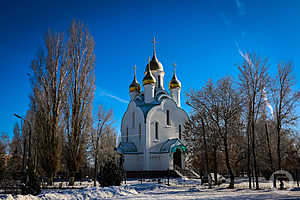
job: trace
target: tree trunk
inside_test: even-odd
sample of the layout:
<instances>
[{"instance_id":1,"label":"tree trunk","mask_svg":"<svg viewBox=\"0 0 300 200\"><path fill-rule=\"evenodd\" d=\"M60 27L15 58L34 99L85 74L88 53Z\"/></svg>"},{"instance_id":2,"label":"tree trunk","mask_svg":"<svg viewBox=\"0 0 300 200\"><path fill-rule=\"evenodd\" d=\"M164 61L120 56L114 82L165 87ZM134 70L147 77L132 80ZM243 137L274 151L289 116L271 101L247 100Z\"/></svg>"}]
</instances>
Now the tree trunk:
<instances>
[{"instance_id":1,"label":"tree trunk","mask_svg":"<svg viewBox=\"0 0 300 200\"><path fill-rule=\"evenodd\" d=\"M252 186L255 187L255 175L254 168L254 164L252 163L253 164L252 169Z\"/></svg>"},{"instance_id":2,"label":"tree trunk","mask_svg":"<svg viewBox=\"0 0 300 200\"><path fill-rule=\"evenodd\" d=\"M269 158L271 170L273 172L274 171L272 159L272 155L271 150L269 137L268 128L268 126L266 122L265 125L266 136L268 148Z\"/></svg>"},{"instance_id":3,"label":"tree trunk","mask_svg":"<svg viewBox=\"0 0 300 200\"><path fill-rule=\"evenodd\" d=\"M26 144L27 144L26 137L22 131L22 133L24 138L22 139L24 140L23 147L23 151L22 166L22 173L24 174L26 166L25 167L26 163L26 147L27 149Z\"/></svg>"},{"instance_id":4,"label":"tree trunk","mask_svg":"<svg viewBox=\"0 0 300 200\"><path fill-rule=\"evenodd\" d=\"M201 117L202 129L203 133L203 137L205 152L206 168L206 174L207 172L208 180L209 188L211 188L211 183L210 172L209 167L208 152L206 138L206 131L204 126L204 122L202 118Z\"/></svg>"},{"instance_id":5,"label":"tree trunk","mask_svg":"<svg viewBox=\"0 0 300 200\"><path fill-rule=\"evenodd\" d=\"M53 186L54 179L54 175L50 174L48 177L47 185L52 186Z\"/></svg>"},{"instance_id":6,"label":"tree trunk","mask_svg":"<svg viewBox=\"0 0 300 200\"><path fill-rule=\"evenodd\" d=\"M75 172L70 172L69 182L69 186L74 186L75 178Z\"/></svg>"},{"instance_id":7,"label":"tree trunk","mask_svg":"<svg viewBox=\"0 0 300 200\"><path fill-rule=\"evenodd\" d=\"M230 177L230 181L229 188L232 189L234 188L234 176L230 165L229 158L228 146L227 137L227 127L225 122L225 124L226 128L224 129L226 129L224 134L226 134L223 137L224 146L225 152L225 156L226 164Z\"/></svg>"},{"instance_id":8,"label":"tree trunk","mask_svg":"<svg viewBox=\"0 0 300 200\"><path fill-rule=\"evenodd\" d=\"M256 149L255 144L255 127L254 122L253 120L251 124L252 130L252 148L253 160L254 170L256 182L256 190L260 189L259 188L258 175L257 169L256 156L255 147Z\"/></svg>"},{"instance_id":9,"label":"tree trunk","mask_svg":"<svg viewBox=\"0 0 300 200\"><path fill-rule=\"evenodd\" d=\"M95 158L94 171L94 186L95 188L97 184L96 181L97 175L98 161L98 157L96 154Z\"/></svg>"},{"instance_id":10,"label":"tree trunk","mask_svg":"<svg viewBox=\"0 0 300 200\"><path fill-rule=\"evenodd\" d=\"M214 176L215 184L216 186L218 182L217 175L217 149L216 145L214 145L213 150L213 156L214 170Z\"/></svg>"},{"instance_id":11,"label":"tree trunk","mask_svg":"<svg viewBox=\"0 0 300 200\"><path fill-rule=\"evenodd\" d=\"M280 147L280 141L281 143L280 139L281 141L280 134L280 128L278 124L277 127L277 150L278 164L278 170L282 169L281 168L281 162Z\"/></svg>"},{"instance_id":12,"label":"tree trunk","mask_svg":"<svg viewBox=\"0 0 300 200\"><path fill-rule=\"evenodd\" d=\"M251 177L251 159L250 144L250 131L248 127L247 130L247 172L249 184L249 188L251 189L252 188Z\"/></svg>"}]
</instances>

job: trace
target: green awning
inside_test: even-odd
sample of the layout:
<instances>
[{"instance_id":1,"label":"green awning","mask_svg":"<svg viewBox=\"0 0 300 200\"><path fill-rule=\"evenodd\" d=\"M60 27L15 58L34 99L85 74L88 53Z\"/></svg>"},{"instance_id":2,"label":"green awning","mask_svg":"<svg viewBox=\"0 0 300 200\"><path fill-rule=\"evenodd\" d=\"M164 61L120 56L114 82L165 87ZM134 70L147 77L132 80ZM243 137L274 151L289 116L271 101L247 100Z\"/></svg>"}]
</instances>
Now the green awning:
<instances>
[{"instance_id":1,"label":"green awning","mask_svg":"<svg viewBox=\"0 0 300 200\"><path fill-rule=\"evenodd\" d=\"M172 153L176 152L176 151L178 148L182 150L184 152L186 152L186 147L183 145L176 145L172 147L171 150Z\"/></svg>"},{"instance_id":2,"label":"green awning","mask_svg":"<svg viewBox=\"0 0 300 200\"><path fill-rule=\"evenodd\" d=\"M174 138L172 139L168 139L161 147L160 152L165 153L172 153L176 152L176 149L179 148L184 152L188 151L187 150L186 146L183 143L179 138Z\"/></svg>"}]
</instances>

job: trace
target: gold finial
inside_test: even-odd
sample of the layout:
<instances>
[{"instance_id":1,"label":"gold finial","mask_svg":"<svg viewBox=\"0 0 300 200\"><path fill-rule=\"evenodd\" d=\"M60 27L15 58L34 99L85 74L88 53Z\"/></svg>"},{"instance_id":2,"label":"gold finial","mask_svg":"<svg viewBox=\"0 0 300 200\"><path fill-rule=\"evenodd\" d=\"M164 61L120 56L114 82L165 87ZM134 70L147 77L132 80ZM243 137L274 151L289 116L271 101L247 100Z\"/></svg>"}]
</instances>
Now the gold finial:
<instances>
[{"instance_id":1,"label":"gold finial","mask_svg":"<svg viewBox=\"0 0 300 200\"><path fill-rule=\"evenodd\" d=\"M173 64L174 70L174 76L175 74L175 68L176 64L175 63Z\"/></svg>"},{"instance_id":2,"label":"gold finial","mask_svg":"<svg viewBox=\"0 0 300 200\"><path fill-rule=\"evenodd\" d=\"M169 88L170 90L176 88L181 88L181 84L179 80L177 78L175 72L175 68L176 64L174 62L173 66L174 68L174 72L172 73L174 73L172 78L169 84Z\"/></svg>"},{"instance_id":3,"label":"gold finial","mask_svg":"<svg viewBox=\"0 0 300 200\"><path fill-rule=\"evenodd\" d=\"M155 45L157 42L155 38L155 35L152 42L153 44L153 50L155 56Z\"/></svg>"},{"instance_id":4,"label":"gold finial","mask_svg":"<svg viewBox=\"0 0 300 200\"><path fill-rule=\"evenodd\" d=\"M134 78L132 82L129 87L129 92L135 92L133 91L140 92L140 85L137 81L136 76L136 65L134 65Z\"/></svg>"},{"instance_id":5,"label":"gold finial","mask_svg":"<svg viewBox=\"0 0 300 200\"><path fill-rule=\"evenodd\" d=\"M136 78L136 65L134 65L134 75Z\"/></svg>"}]
</instances>

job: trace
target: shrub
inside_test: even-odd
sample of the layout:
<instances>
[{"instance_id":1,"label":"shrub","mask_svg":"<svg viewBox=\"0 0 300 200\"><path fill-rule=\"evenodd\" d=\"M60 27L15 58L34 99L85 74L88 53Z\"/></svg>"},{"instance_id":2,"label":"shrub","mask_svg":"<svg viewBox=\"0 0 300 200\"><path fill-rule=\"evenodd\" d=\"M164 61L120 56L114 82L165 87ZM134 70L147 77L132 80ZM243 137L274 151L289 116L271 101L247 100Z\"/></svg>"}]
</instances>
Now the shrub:
<instances>
[{"instance_id":1,"label":"shrub","mask_svg":"<svg viewBox=\"0 0 300 200\"><path fill-rule=\"evenodd\" d=\"M116 162L112 160L109 160L105 162L104 165L100 171L100 172L98 175L98 180L99 184L103 187L112 186L119 186L121 183L123 179L123 170L119 167L117 166Z\"/></svg>"},{"instance_id":2,"label":"shrub","mask_svg":"<svg viewBox=\"0 0 300 200\"><path fill-rule=\"evenodd\" d=\"M35 175L33 174L35 173L29 173L29 176L24 176L24 180L27 184L23 186L22 190L22 194L29 194L36 195L40 194L41 191L40 182L39 178ZM25 179L29 178L28 179L28 180Z\"/></svg>"}]
</instances>

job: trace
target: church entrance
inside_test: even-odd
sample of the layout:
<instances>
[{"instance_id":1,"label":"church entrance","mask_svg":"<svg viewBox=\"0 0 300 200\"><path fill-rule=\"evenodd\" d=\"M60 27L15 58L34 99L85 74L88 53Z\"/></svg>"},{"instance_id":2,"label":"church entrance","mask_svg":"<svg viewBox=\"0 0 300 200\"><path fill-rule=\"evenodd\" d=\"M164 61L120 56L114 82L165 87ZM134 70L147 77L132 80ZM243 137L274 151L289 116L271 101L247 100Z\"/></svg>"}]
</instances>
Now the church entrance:
<instances>
[{"instance_id":1,"label":"church entrance","mask_svg":"<svg viewBox=\"0 0 300 200\"><path fill-rule=\"evenodd\" d=\"M175 169L175 165L176 166L180 168L182 168L181 156L181 152L180 148L177 148L175 152L173 154L173 166Z\"/></svg>"}]
</instances>

